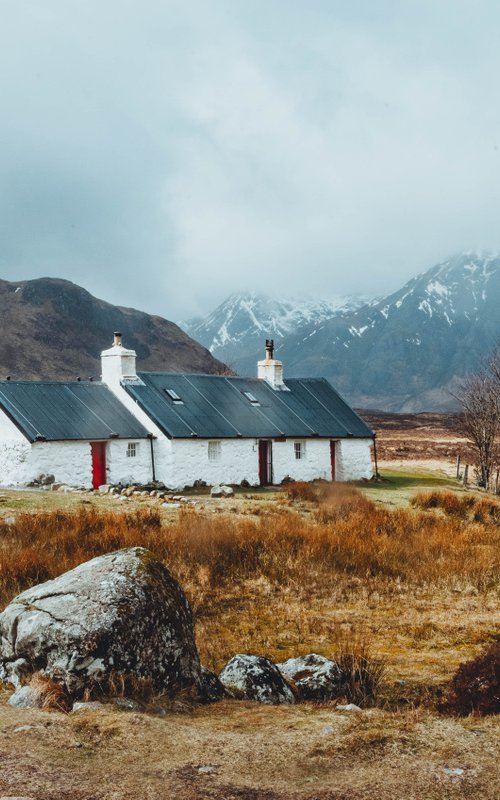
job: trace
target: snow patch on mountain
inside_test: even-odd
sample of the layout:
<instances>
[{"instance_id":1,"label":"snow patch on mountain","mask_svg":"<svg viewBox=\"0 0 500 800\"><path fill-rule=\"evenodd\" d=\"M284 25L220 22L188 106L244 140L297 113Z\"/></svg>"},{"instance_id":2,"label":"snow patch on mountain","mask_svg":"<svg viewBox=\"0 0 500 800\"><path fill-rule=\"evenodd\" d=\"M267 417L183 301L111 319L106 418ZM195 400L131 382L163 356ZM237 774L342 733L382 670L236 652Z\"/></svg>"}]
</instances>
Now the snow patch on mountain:
<instances>
[{"instance_id":1,"label":"snow patch on mountain","mask_svg":"<svg viewBox=\"0 0 500 800\"><path fill-rule=\"evenodd\" d=\"M273 337L278 341L312 323L317 327L334 316L349 313L367 303L369 299L359 296L337 297L326 299L285 297L280 299L255 292L233 294L204 319L198 318L179 323L191 336L201 342L213 353L231 345L237 345L251 338ZM313 335L315 331L307 335Z\"/></svg>"}]
</instances>

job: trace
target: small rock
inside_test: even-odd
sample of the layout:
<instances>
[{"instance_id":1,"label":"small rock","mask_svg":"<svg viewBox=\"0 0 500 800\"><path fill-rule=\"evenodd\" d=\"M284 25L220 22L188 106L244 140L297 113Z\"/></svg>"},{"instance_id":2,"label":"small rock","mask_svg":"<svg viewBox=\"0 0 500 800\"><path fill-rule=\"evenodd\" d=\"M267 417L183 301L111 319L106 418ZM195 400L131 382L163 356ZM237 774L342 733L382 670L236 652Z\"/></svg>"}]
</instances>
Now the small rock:
<instances>
[{"instance_id":1,"label":"small rock","mask_svg":"<svg viewBox=\"0 0 500 800\"><path fill-rule=\"evenodd\" d=\"M72 707L72 711L75 712L82 710L97 710L103 708L103 704L98 701L91 701L85 702L74 702Z\"/></svg>"},{"instance_id":2,"label":"small rock","mask_svg":"<svg viewBox=\"0 0 500 800\"><path fill-rule=\"evenodd\" d=\"M219 679L226 689L234 696L241 699L255 700L265 704L291 704L295 703L294 695L275 665L266 658L247 654L239 654L232 658L219 674Z\"/></svg>"},{"instance_id":3,"label":"small rock","mask_svg":"<svg viewBox=\"0 0 500 800\"><path fill-rule=\"evenodd\" d=\"M163 508L171 509L175 509L180 508L180 503L162 503L161 506Z\"/></svg>"},{"instance_id":4,"label":"small rock","mask_svg":"<svg viewBox=\"0 0 500 800\"><path fill-rule=\"evenodd\" d=\"M336 710L349 712L362 711L362 709L357 705L353 703L349 703L349 704L342 705L338 705L336 706Z\"/></svg>"},{"instance_id":5,"label":"small rock","mask_svg":"<svg viewBox=\"0 0 500 800\"><path fill-rule=\"evenodd\" d=\"M24 732L35 729L41 726L29 725L23 725L16 727L13 732L15 733Z\"/></svg>"},{"instance_id":6,"label":"small rock","mask_svg":"<svg viewBox=\"0 0 500 800\"><path fill-rule=\"evenodd\" d=\"M276 665L284 677L293 682L297 688L301 699L307 699L325 700L343 696L342 683L342 672L336 663L323 656L313 653L303 656L289 659Z\"/></svg>"},{"instance_id":7,"label":"small rock","mask_svg":"<svg viewBox=\"0 0 500 800\"><path fill-rule=\"evenodd\" d=\"M13 516L8 516L4 518L3 522L9 526L15 524L16 520L17 519Z\"/></svg>"},{"instance_id":8,"label":"small rock","mask_svg":"<svg viewBox=\"0 0 500 800\"><path fill-rule=\"evenodd\" d=\"M214 765L204 765L199 767L198 768L198 773L203 774L213 774L217 772L218 771L218 767Z\"/></svg>"},{"instance_id":9,"label":"small rock","mask_svg":"<svg viewBox=\"0 0 500 800\"><path fill-rule=\"evenodd\" d=\"M460 776L464 774L465 770L461 768L444 768L444 772L449 775L452 776Z\"/></svg>"},{"instance_id":10,"label":"small rock","mask_svg":"<svg viewBox=\"0 0 500 800\"><path fill-rule=\"evenodd\" d=\"M8 704L14 707L24 709L41 708L43 704L43 695L39 687L28 685L18 687L8 700Z\"/></svg>"},{"instance_id":11,"label":"small rock","mask_svg":"<svg viewBox=\"0 0 500 800\"><path fill-rule=\"evenodd\" d=\"M226 497L231 496L235 493L232 487L225 485L221 485L220 489L221 487L222 496Z\"/></svg>"},{"instance_id":12,"label":"small rock","mask_svg":"<svg viewBox=\"0 0 500 800\"><path fill-rule=\"evenodd\" d=\"M330 725L326 725L321 729L320 734L322 736L327 736L333 733L334 732L334 728Z\"/></svg>"},{"instance_id":13,"label":"small rock","mask_svg":"<svg viewBox=\"0 0 500 800\"><path fill-rule=\"evenodd\" d=\"M124 710L136 711L141 711L142 709L141 705L136 701L130 698L122 697L116 697L111 700L115 706Z\"/></svg>"},{"instance_id":14,"label":"small rock","mask_svg":"<svg viewBox=\"0 0 500 800\"><path fill-rule=\"evenodd\" d=\"M211 489L210 493L211 497L222 497L222 490L221 486L217 485L216 485L211 488Z\"/></svg>"}]
</instances>

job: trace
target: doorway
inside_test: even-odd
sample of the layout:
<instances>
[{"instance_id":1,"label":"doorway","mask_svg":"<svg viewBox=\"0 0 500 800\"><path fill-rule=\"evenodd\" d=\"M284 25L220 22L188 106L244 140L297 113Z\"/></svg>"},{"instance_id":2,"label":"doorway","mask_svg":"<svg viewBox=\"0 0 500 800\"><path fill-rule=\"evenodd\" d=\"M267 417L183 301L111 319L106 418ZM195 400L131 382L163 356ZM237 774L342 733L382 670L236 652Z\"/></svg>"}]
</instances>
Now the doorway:
<instances>
[{"instance_id":1,"label":"doorway","mask_svg":"<svg viewBox=\"0 0 500 800\"><path fill-rule=\"evenodd\" d=\"M332 476L331 480L334 481L336 480L336 441L330 441L330 448L331 470Z\"/></svg>"},{"instance_id":2,"label":"doorway","mask_svg":"<svg viewBox=\"0 0 500 800\"><path fill-rule=\"evenodd\" d=\"M92 485L95 490L100 486L106 484L106 442L91 442L92 478Z\"/></svg>"},{"instance_id":3,"label":"doorway","mask_svg":"<svg viewBox=\"0 0 500 800\"><path fill-rule=\"evenodd\" d=\"M261 486L272 485L273 481L272 447L272 441L264 440L259 440L259 481Z\"/></svg>"}]
</instances>

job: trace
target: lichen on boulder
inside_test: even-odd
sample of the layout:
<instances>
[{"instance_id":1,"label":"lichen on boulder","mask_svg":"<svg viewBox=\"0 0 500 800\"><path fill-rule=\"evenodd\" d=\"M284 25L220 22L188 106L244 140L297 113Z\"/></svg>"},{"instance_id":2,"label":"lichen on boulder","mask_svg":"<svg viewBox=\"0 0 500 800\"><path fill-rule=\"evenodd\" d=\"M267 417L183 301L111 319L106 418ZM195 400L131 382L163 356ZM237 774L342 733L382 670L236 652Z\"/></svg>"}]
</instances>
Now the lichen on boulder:
<instances>
[{"instance_id":1,"label":"lichen on boulder","mask_svg":"<svg viewBox=\"0 0 500 800\"><path fill-rule=\"evenodd\" d=\"M342 696L344 690L342 671L336 663L325 657L315 653L310 653L306 655L289 659L276 665L283 675L294 684L301 699L308 700L328 700Z\"/></svg>"},{"instance_id":2,"label":"lichen on boulder","mask_svg":"<svg viewBox=\"0 0 500 800\"><path fill-rule=\"evenodd\" d=\"M109 674L131 675L150 682L153 690L162 693L190 689L197 695L201 685L201 668L195 642L191 610L183 591L166 567L150 551L135 547L97 557L54 579L38 585L18 595L0 615L0 679L15 685L31 673L39 672L63 685L68 693L77 698L87 688L105 684Z\"/></svg>"},{"instance_id":3,"label":"lichen on boulder","mask_svg":"<svg viewBox=\"0 0 500 800\"><path fill-rule=\"evenodd\" d=\"M293 704L295 700L293 693L276 666L266 658L259 656L243 654L238 654L231 659L219 674L219 678L222 684L235 698L253 700L266 704Z\"/></svg>"}]
</instances>

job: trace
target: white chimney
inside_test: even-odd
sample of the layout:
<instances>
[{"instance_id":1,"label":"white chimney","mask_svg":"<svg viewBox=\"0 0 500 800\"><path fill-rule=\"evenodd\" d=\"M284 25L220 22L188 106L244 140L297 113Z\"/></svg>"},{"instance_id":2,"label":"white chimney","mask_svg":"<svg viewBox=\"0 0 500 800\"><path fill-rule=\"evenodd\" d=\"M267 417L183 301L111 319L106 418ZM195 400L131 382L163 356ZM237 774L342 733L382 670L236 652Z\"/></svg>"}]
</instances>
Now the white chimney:
<instances>
[{"instance_id":1,"label":"white chimney","mask_svg":"<svg viewBox=\"0 0 500 800\"><path fill-rule=\"evenodd\" d=\"M258 378L267 381L274 390L287 390L283 378L283 366L281 361L275 360L273 356L274 352L274 340L266 340L266 359L258 362Z\"/></svg>"},{"instance_id":2,"label":"white chimney","mask_svg":"<svg viewBox=\"0 0 500 800\"><path fill-rule=\"evenodd\" d=\"M107 350L102 351L101 358L102 382L109 386L118 385L123 381L137 380L136 365L136 351L123 348L122 341L122 334L115 331L114 336L113 346Z\"/></svg>"}]
</instances>

